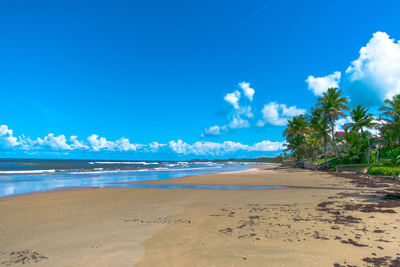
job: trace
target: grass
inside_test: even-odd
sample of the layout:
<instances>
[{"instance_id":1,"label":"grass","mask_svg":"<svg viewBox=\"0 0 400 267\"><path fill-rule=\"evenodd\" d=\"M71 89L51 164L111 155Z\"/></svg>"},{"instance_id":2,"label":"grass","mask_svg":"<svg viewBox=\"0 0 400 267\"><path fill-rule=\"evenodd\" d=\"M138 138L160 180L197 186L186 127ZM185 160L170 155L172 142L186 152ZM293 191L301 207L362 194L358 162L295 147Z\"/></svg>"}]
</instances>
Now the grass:
<instances>
[{"instance_id":1,"label":"grass","mask_svg":"<svg viewBox=\"0 0 400 267\"><path fill-rule=\"evenodd\" d=\"M393 174L400 175L400 166L391 165L382 163L380 164L375 164L369 167L369 169L368 173L372 175L379 175L392 176Z\"/></svg>"},{"instance_id":2,"label":"grass","mask_svg":"<svg viewBox=\"0 0 400 267\"><path fill-rule=\"evenodd\" d=\"M320 164L325 162L325 160L326 159L323 158L319 159L315 161L311 162L313 161L310 161L307 163ZM327 160L327 161L331 160L335 158L334 156L330 156L332 157L328 157Z\"/></svg>"}]
</instances>

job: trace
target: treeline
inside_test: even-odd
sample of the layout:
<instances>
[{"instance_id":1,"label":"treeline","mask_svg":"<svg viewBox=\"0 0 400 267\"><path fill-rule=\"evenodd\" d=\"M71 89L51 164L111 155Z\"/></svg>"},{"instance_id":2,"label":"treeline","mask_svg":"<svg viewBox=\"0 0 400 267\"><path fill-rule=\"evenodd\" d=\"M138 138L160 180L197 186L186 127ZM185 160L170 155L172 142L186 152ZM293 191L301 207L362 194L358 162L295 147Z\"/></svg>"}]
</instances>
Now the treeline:
<instances>
[{"instance_id":1,"label":"treeline","mask_svg":"<svg viewBox=\"0 0 400 267\"><path fill-rule=\"evenodd\" d=\"M221 160L215 160L213 161L220 162L249 162L268 163L281 163L283 159L281 156L277 156L275 157L268 157L250 158L233 159Z\"/></svg>"},{"instance_id":2,"label":"treeline","mask_svg":"<svg viewBox=\"0 0 400 267\"><path fill-rule=\"evenodd\" d=\"M275 157L269 157L249 158L243 158L219 159L210 160L206 159L196 159L188 160L188 162L206 162L210 161L217 162L250 162L269 163L281 163L284 157L278 156Z\"/></svg>"},{"instance_id":3,"label":"treeline","mask_svg":"<svg viewBox=\"0 0 400 267\"><path fill-rule=\"evenodd\" d=\"M396 95L391 99L385 100L378 117L374 117L367 108L360 105L350 108L348 104L350 99L343 97L342 91L337 88L329 88L311 109L309 114L295 116L288 120L287 128L283 131L283 136L286 137L287 146L286 150L294 157L302 161L323 162L335 157L340 163L345 164L374 163L380 162L390 166L400 165L400 95ZM342 118L348 118L350 122L343 125L344 132L337 132L337 121Z\"/></svg>"}]
</instances>

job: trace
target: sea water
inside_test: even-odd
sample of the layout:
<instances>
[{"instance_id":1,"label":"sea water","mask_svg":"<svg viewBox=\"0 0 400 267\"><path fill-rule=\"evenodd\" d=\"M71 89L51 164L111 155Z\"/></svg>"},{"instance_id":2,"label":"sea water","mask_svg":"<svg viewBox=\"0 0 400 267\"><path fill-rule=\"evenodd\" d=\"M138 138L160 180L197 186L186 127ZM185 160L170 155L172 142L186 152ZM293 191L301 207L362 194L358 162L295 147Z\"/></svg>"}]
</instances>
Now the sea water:
<instances>
[{"instance_id":1,"label":"sea water","mask_svg":"<svg viewBox=\"0 0 400 267\"><path fill-rule=\"evenodd\" d=\"M170 185L167 183L160 185L136 184L126 184L131 182L161 180L186 176L191 175L197 175L222 172L229 172L249 169L249 165L254 163L215 162L211 161L128 161L74 160L48 160L2 159L0 162L0 197L59 189L83 187L124 187L147 188L185 188L208 189L268 189L276 187L252 187L233 185Z\"/></svg>"}]
</instances>

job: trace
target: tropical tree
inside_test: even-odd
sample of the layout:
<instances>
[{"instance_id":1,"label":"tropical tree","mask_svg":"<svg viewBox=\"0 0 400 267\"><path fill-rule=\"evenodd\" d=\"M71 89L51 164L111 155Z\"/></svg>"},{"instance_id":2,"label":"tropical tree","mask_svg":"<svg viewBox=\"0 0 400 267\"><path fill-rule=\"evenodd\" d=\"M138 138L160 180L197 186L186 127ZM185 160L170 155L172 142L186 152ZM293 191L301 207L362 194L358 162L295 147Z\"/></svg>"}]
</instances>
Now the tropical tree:
<instances>
[{"instance_id":1,"label":"tropical tree","mask_svg":"<svg viewBox=\"0 0 400 267\"><path fill-rule=\"evenodd\" d=\"M353 122L347 123L344 125L344 129L348 130L349 128L354 131L356 132L361 131L361 134L365 133L364 132L364 128L372 128L375 124L373 123L374 119L373 115L370 113L368 113L368 109L363 107L359 104L358 106L352 109L350 116Z\"/></svg>"},{"instance_id":2,"label":"tropical tree","mask_svg":"<svg viewBox=\"0 0 400 267\"><path fill-rule=\"evenodd\" d=\"M345 111L349 111L349 109L346 105L348 101L347 97L342 97L342 91L337 88L330 88L322 94L324 95L318 99L318 107L321 108L323 115L330 127L333 144L337 157L341 157L340 153L337 146L335 134L335 123L339 117L343 117L347 115L345 115Z\"/></svg>"},{"instance_id":3,"label":"tropical tree","mask_svg":"<svg viewBox=\"0 0 400 267\"><path fill-rule=\"evenodd\" d=\"M308 116L311 126L311 128L315 135L317 139L321 140L322 143L323 141L324 149L324 157L326 163L327 161L327 154L328 152L327 145L329 141L329 127L326 119L324 118L322 109L317 107L311 109L311 113Z\"/></svg>"},{"instance_id":4,"label":"tropical tree","mask_svg":"<svg viewBox=\"0 0 400 267\"><path fill-rule=\"evenodd\" d=\"M381 130L384 136L392 138L391 143L393 146L400 145L400 94L394 96L392 100L388 99L384 101L385 105L380 108L379 110L383 111L381 120L385 121L381 127Z\"/></svg>"},{"instance_id":5,"label":"tropical tree","mask_svg":"<svg viewBox=\"0 0 400 267\"><path fill-rule=\"evenodd\" d=\"M350 115L352 122L348 123L344 125L344 129L346 130L351 129L357 136L357 132L360 131L361 135L357 137L360 139L366 139L368 145L365 156L369 164L369 155L371 147L370 142L369 133L367 136L364 132L364 128L370 129L377 124L373 122L374 120L374 116L370 113L368 113L368 109L361 106L362 105L357 105L359 106L353 108ZM362 141L357 143L362 144Z\"/></svg>"},{"instance_id":6,"label":"tropical tree","mask_svg":"<svg viewBox=\"0 0 400 267\"><path fill-rule=\"evenodd\" d=\"M305 155L307 147L307 141L306 137L309 130L309 123L307 120L306 116L302 115L298 115L293 117L293 118L288 120L288 124L286 129L284 131L282 135L286 137L287 145L287 150L291 151L297 155L298 159L303 159Z\"/></svg>"}]
</instances>

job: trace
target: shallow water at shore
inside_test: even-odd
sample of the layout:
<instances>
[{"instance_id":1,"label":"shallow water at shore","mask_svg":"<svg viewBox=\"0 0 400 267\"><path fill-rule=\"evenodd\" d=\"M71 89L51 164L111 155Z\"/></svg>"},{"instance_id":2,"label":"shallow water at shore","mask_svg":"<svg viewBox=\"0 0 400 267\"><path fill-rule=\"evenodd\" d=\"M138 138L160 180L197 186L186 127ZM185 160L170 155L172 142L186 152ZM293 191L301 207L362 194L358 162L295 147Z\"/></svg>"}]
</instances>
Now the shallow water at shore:
<instances>
[{"instance_id":1,"label":"shallow water at shore","mask_svg":"<svg viewBox=\"0 0 400 267\"><path fill-rule=\"evenodd\" d=\"M184 184L126 184L124 185L110 185L113 187L122 187L141 188L145 188L168 189L213 189L236 190L256 190L277 189L284 189L289 187L277 186L256 186L234 185L206 185Z\"/></svg>"},{"instance_id":2,"label":"shallow water at shore","mask_svg":"<svg viewBox=\"0 0 400 267\"><path fill-rule=\"evenodd\" d=\"M131 182L159 180L181 177L191 175L197 175L213 173L237 171L249 169L246 164L228 163L200 162L192 162L188 163L172 162L165 163L155 162L105 162L97 163L94 161L88 161L84 167L77 171L67 167L59 168L52 172L47 171L42 173L37 173L35 169L3 170L2 176L0 176L0 197L60 189L82 187L126 187L149 188L168 188L157 185L139 185L127 184ZM100 170L95 168L87 169L87 164L92 165L98 164L109 165L113 165L112 169ZM135 169L115 169L114 165L121 166L136 166ZM136 165L144 166L153 165L159 167L153 168L140 168ZM219 189L235 189L233 188L221 188ZM173 188L186 188L174 186ZM55 168L53 163L51 168ZM29 170L34 172L29 174Z\"/></svg>"}]
</instances>

